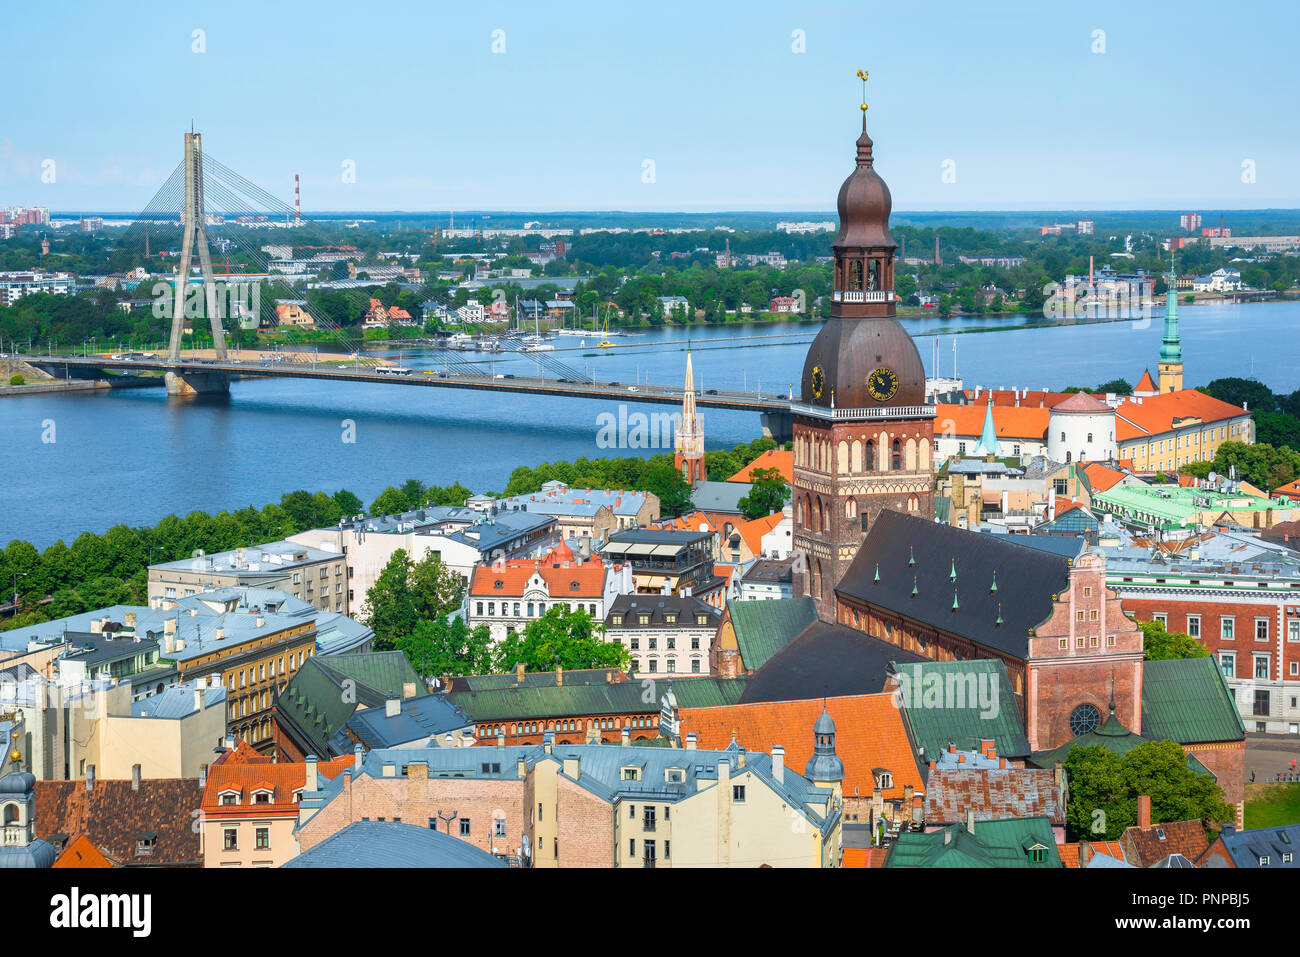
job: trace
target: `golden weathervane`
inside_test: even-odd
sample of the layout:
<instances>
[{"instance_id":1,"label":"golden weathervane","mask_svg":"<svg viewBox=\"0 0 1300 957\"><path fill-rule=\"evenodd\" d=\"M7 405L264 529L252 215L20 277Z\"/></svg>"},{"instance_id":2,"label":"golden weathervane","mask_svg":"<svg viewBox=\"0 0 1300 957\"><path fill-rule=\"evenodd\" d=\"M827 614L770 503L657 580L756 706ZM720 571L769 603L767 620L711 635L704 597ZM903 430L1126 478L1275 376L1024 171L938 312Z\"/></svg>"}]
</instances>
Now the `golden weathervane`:
<instances>
[{"instance_id":1,"label":"golden weathervane","mask_svg":"<svg viewBox=\"0 0 1300 957\"><path fill-rule=\"evenodd\" d=\"M866 85L869 75L866 69L857 70L856 76L862 81L862 97L861 110L865 112L868 108L866 100Z\"/></svg>"}]
</instances>

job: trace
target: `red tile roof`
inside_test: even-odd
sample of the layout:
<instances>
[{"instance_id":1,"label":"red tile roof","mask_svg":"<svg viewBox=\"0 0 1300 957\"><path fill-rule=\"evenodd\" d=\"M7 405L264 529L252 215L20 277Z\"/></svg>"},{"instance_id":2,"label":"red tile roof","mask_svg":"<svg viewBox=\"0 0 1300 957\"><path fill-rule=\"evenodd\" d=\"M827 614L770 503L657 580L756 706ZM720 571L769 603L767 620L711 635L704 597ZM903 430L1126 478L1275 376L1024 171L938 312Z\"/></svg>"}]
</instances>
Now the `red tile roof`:
<instances>
[{"instance_id":1,"label":"red tile roof","mask_svg":"<svg viewBox=\"0 0 1300 957\"><path fill-rule=\"evenodd\" d=\"M1138 867L1150 867L1171 854L1178 853L1193 862L1209 847L1205 829L1200 820L1186 820L1152 825L1145 827L1134 826L1125 830L1121 838L1126 860Z\"/></svg>"},{"instance_id":2,"label":"red tile roof","mask_svg":"<svg viewBox=\"0 0 1300 957\"><path fill-rule=\"evenodd\" d=\"M98 868L110 868L114 866L83 832L70 842L52 866L56 868L75 868L79 869Z\"/></svg>"},{"instance_id":3,"label":"red tile roof","mask_svg":"<svg viewBox=\"0 0 1300 957\"><path fill-rule=\"evenodd\" d=\"M911 785L917 794L925 790L899 710L890 693L679 709L681 736L694 732L700 749L723 749L735 738L739 746L768 753L775 744L786 748L785 765L801 773L813 753L813 727L824 706L837 725L836 750L844 765L843 792L848 796L870 796L875 786L874 769L888 770L892 776L892 787L882 790L885 798L902 798L904 786Z\"/></svg>"},{"instance_id":4,"label":"red tile roof","mask_svg":"<svg viewBox=\"0 0 1300 957\"><path fill-rule=\"evenodd\" d=\"M296 816L298 811L293 794L305 786L307 764L291 762L259 763L233 759L234 752L227 752L225 761L219 759L209 768L207 784L202 796L202 809L205 815L214 818L261 816L273 817ZM353 754L346 754L329 761L319 761L317 767L319 776L326 780L332 780L353 764ZM271 792L271 803L257 804L252 800L253 791L266 790ZM238 805L221 804L221 793L231 791L238 795Z\"/></svg>"},{"instance_id":5,"label":"red tile roof","mask_svg":"<svg viewBox=\"0 0 1300 957\"><path fill-rule=\"evenodd\" d=\"M1105 492L1117 484L1126 477L1126 473L1097 463L1086 463L1081 466L1086 473L1090 486L1094 492Z\"/></svg>"},{"instance_id":6,"label":"red tile roof","mask_svg":"<svg viewBox=\"0 0 1300 957\"><path fill-rule=\"evenodd\" d=\"M981 407L988 405L991 397L995 407L1032 407L1049 409L1069 397L1071 393L1026 390L1022 392L1017 390L982 390L977 398L972 390L965 390L965 395L972 403Z\"/></svg>"},{"instance_id":7,"label":"red tile roof","mask_svg":"<svg viewBox=\"0 0 1300 957\"><path fill-rule=\"evenodd\" d=\"M1123 849L1120 841L1095 841L1089 842L1094 854L1104 854L1121 861L1125 860ZM1057 844L1059 854L1065 867L1070 868L1079 868L1079 862L1080 842Z\"/></svg>"},{"instance_id":8,"label":"red tile roof","mask_svg":"<svg viewBox=\"0 0 1300 957\"><path fill-rule=\"evenodd\" d=\"M1143 375L1138 384L1135 388L1133 392L1157 392L1157 386L1151 376L1149 370L1144 370Z\"/></svg>"},{"instance_id":9,"label":"red tile roof","mask_svg":"<svg viewBox=\"0 0 1300 957\"><path fill-rule=\"evenodd\" d=\"M584 561L570 561L562 556L572 554L566 547L561 554L557 548L542 559L519 559L506 561L503 566L479 565L474 567L469 590L470 595L483 598L502 597L521 597L535 573L543 579L552 598L570 597L587 598L602 596L607 572L606 563L595 558Z\"/></svg>"},{"instance_id":10,"label":"red tile roof","mask_svg":"<svg viewBox=\"0 0 1300 957\"><path fill-rule=\"evenodd\" d=\"M777 512L765 517L742 522L735 528L755 556L760 556L762 552L762 536L770 532L780 523L784 516L783 512Z\"/></svg>"},{"instance_id":11,"label":"red tile roof","mask_svg":"<svg viewBox=\"0 0 1300 957\"><path fill-rule=\"evenodd\" d=\"M927 780L925 820L929 826L964 822L968 812L973 810L977 821L1044 816L1055 826L1063 826L1065 822L1065 805L1060 787L1055 784L1055 771L1024 768L999 769L932 769Z\"/></svg>"},{"instance_id":12,"label":"red tile roof","mask_svg":"<svg viewBox=\"0 0 1300 957\"><path fill-rule=\"evenodd\" d=\"M35 825L37 836L48 839L53 834L84 835L109 861L121 864L146 864L156 866L201 865L200 835L192 828L193 813L200 805L202 793L197 779L154 779L144 778L136 791L131 780L95 780L89 791L84 780L40 781L36 783ZM155 841L148 855L137 854L137 840L142 833L155 834Z\"/></svg>"},{"instance_id":13,"label":"red tile roof","mask_svg":"<svg viewBox=\"0 0 1300 957\"><path fill-rule=\"evenodd\" d=\"M1184 424L1182 420L1198 419L1208 424L1246 415L1246 411L1239 407L1204 394L1196 390L1183 390L1142 398L1140 402L1130 399L1122 403L1116 411L1116 438L1121 442L1148 435L1157 435L1172 431L1177 426Z\"/></svg>"},{"instance_id":14,"label":"red tile roof","mask_svg":"<svg viewBox=\"0 0 1300 957\"><path fill-rule=\"evenodd\" d=\"M761 454L758 458L742 468L726 480L732 482L752 482L750 475L753 470L778 468L785 481L789 484L793 484L793 452L782 449L769 449Z\"/></svg>"},{"instance_id":15,"label":"red tile roof","mask_svg":"<svg viewBox=\"0 0 1300 957\"><path fill-rule=\"evenodd\" d=\"M840 866L844 868L880 868L884 866L884 862L887 855L888 848L842 848Z\"/></svg>"},{"instance_id":16,"label":"red tile roof","mask_svg":"<svg viewBox=\"0 0 1300 957\"><path fill-rule=\"evenodd\" d=\"M1111 407L1101 400L1086 392L1079 392L1072 395L1053 406L1053 411L1068 413L1085 413L1089 414L1102 413L1107 413L1111 411Z\"/></svg>"},{"instance_id":17,"label":"red tile roof","mask_svg":"<svg viewBox=\"0 0 1300 957\"><path fill-rule=\"evenodd\" d=\"M1041 440L1045 439L1051 411L1047 408L1005 406L995 403L993 410L994 429L999 438L1025 438ZM983 432L987 403L971 405L937 404L935 433L977 437Z\"/></svg>"}]
</instances>

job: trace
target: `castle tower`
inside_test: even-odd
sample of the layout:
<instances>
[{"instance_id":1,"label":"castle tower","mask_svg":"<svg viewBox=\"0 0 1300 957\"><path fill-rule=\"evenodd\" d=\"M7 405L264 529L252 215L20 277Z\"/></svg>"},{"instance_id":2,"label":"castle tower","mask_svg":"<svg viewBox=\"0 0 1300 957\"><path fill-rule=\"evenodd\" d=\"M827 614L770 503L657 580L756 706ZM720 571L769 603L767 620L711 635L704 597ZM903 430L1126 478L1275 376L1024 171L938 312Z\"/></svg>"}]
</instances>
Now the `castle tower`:
<instances>
[{"instance_id":1,"label":"castle tower","mask_svg":"<svg viewBox=\"0 0 1300 957\"><path fill-rule=\"evenodd\" d=\"M704 453L704 439L700 417L697 408L691 355L688 349L681 420L675 432L675 445L674 464L690 486L706 480L706 473Z\"/></svg>"},{"instance_id":2,"label":"castle tower","mask_svg":"<svg viewBox=\"0 0 1300 957\"><path fill-rule=\"evenodd\" d=\"M890 508L928 518L933 517L933 423L935 407L926 403L924 367L914 342L895 318L894 265L896 245L888 229L892 202L888 188L874 168L873 143L867 133L863 103L863 130L857 142L856 167L840 188L837 204L840 228L833 244L834 274L830 317L808 349L801 380L801 402L792 403L794 458L794 549L804 560L796 581L796 594L811 595L823 620L835 620L835 589L881 509Z\"/></svg>"},{"instance_id":3,"label":"castle tower","mask_svg":"<svg viewBox=\"0 0 1300 957\"><path fill-rule=\"evenodd\" d=\"M1183 369L1177 309L1176 268L1171 253L1171 268L1166 296L1166 307L1164 333L1158 368L1158 389L1161 394L1183 390Z\"/></svg>"}]
</instances>

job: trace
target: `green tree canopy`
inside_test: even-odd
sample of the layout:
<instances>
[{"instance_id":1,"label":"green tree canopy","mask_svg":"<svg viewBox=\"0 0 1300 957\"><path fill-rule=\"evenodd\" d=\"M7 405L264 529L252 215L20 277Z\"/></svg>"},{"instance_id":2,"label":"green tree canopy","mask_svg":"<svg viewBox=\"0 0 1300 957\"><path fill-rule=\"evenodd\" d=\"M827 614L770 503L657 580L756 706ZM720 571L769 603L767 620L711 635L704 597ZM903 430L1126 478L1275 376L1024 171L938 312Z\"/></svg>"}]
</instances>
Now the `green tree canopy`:
<instances>
[{"instance_id":1,"label":"green tree canopy","mask_svg":"<svg viewBox=\"0 0 1300 957\"><path fill-rule=\"evenodd\" d=\"M1165 740L1141 744L1122 756L1100 746L1077 747L1070 752L1064 764L1069 784L1069 801L1066 814L1067 827L1073 839L1118 839L1125 829L1136 824L1138 796L1146 795L1151 798L1151 823L1186 820L1201 820L1213 826L1234 819L1234 810L1223 800L1223 792L1210 776L1195 773L1188 765L1186 753L1177 742Z\"/></svg>"},{"instance_id":2,"label":"green tree canopy","mask_svg":"<svg viewBox=\"0 0 1300 957\"><path fill-rule=\"evenodd\" d=\"M397 638L395 648L403 652L416 670L424 676L457 676L489 673L492 666L491 640L488 627L483 624L471 630L462 617L451 618L445 614L436 618L416 622L410 634Z\"/></svg>"},{"instance_id":3,"label":"green tree canopy","mask_svg":"<svg viewBox=\"0 0 1300 957\"><path fill-rule=\"evenodd\" d=\"M545 671L561 667L567 670L594 668L614 668L627 669L631 663L630 653L621 643L605 640L604 625L582 610L573 611L562 605L553 605L543 616L530 622L523 631L510 634L497 645L495 667L498 672L512 671L521 661L527 671Z\"/></svg>"},{"instance_id":4,"label":"green tree canopy","mask_svg":"<svg viewBox=\"0 0 1300 957\"><path fill-rule=\"evenodd\" d=\"M791 494L791 488L785 481L779 469L754 469L750 475L752 486L750 493L739 500L738 505L746 519L755 519L765 517L781 510Z\"/></svg>"},{"instance_id":5,"label":"green tree canopy","mask_svg":"<svg viewBox=\"0 0 1300 957\"><path fill-rule=\"evenodd\" d=\"M1183 633L1169 633L1161 622L1155 620L1138 622L1144 634L1144 650L1146 660L1166 660L1188 658L1209 657L1209 650L1195 638Z\"/></svg>"}]
</instances>

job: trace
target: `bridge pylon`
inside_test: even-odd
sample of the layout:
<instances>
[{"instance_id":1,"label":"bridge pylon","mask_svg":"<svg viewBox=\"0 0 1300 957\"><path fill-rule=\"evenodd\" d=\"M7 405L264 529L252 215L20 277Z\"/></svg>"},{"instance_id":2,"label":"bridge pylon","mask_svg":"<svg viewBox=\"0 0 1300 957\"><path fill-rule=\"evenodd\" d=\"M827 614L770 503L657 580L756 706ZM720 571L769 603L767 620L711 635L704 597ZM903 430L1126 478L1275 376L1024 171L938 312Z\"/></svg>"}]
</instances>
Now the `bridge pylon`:
<instances>
[{"instance_id":1,"label":"bridge pylon","mask_svg":"<svg viewBox=\"0 0 1300 957\"><path fill-rule=\"evenodd\" d=\"M197 248L204 290L205 309L210 321L217 360L226 359L226 344L217 301L218 294L207 237L203 193L203 178L201 134L191 132L184 135L185 195L181 216L183 235L179 262L177 266L175 292L169 348L169 357L174 360L180 359L185 317L184 305L192 256Z\"/></svg>"}]
</instances>

